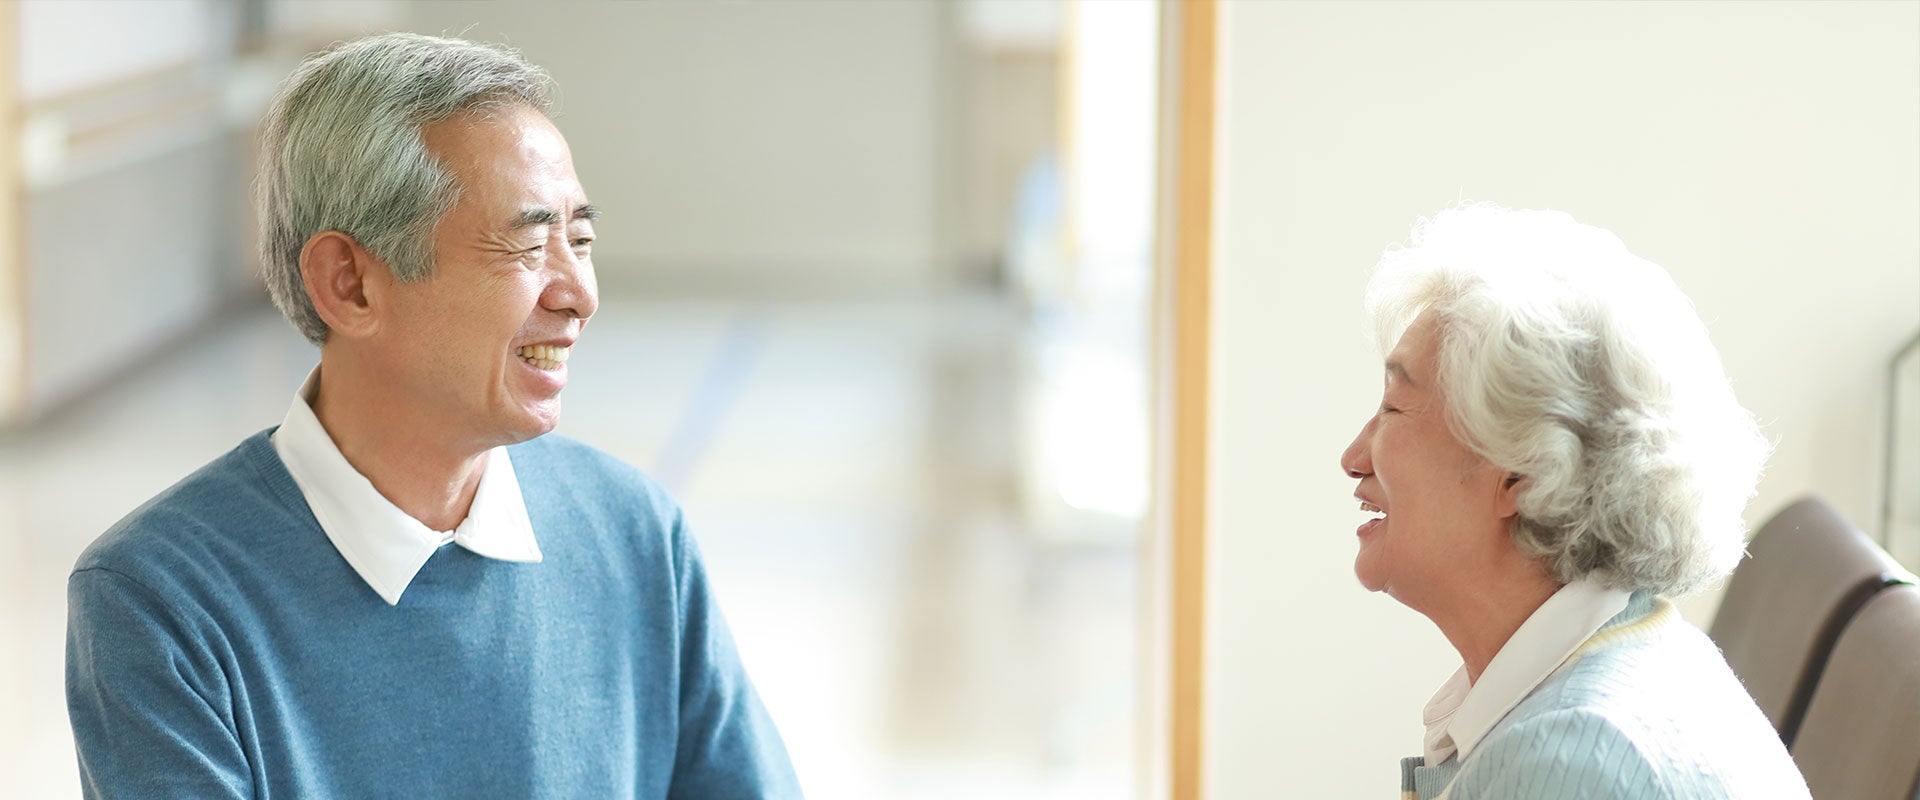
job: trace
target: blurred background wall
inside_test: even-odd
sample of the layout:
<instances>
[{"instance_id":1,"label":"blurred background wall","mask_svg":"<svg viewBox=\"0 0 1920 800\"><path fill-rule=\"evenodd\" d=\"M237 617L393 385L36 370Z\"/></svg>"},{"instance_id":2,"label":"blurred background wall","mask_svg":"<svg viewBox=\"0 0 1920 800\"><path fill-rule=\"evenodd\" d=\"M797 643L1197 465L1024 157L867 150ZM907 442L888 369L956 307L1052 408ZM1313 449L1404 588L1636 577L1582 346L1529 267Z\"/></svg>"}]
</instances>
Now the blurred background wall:
<instances>
[{"instance_id":1,"label":"blurred background wall","mask_svg":"<svg viewBox=\"0 0 1920 800\"><path fill-rule=\"evenodd\" d=\"M1057 5L985 3L812 0L802 3L599 2L517 3L270 0L34 1L13 4L20 41L16 84L26 270L9 335L27 337L6 352L25 359L24 377L6 370L13 408L39 414L232 304L254 298L248 197L253 127L279 80L299 57L340 38L387 28L456 35L513 45L553 73L563 90L555 113L597 200L625 226L595 254L601 281L616 293L833 296L926 293L994 278L1020 172L1055 145ZM74 342L84 335L90 346L60 358L32 356L38 342ZM101 217L124 222L108 240L89 233Z\"/></svg>"},{"instance_id":2,"label":"blurred background wall","mask_svg":"<svg viewBox=\"0 0 1920 800\"><path fill-rule=\"evenodd\" d=\"M239 43L248 39L241 14L219 14L211 2L110 4L82 0L9 4L17 47L10 55L15 106L14 148L7 154L21 179L11 186L21 226L7 248L15 297L0 344L12 345L0 362L17 364L5 374L0 418L43 413L102 383L114 373L252 295L246 210L250 102L245 80L233 74Z\"/></svg>"},{"instance_id":3,"label":"blurred background wall","mask_svg":"<svg viewBox=\"0 0 1920 800\"><path fill-rule=\"evenodd\" d=\"M563 3L531 15L524 4L449 1L400 4L404 28L509 43L549 70L563 89L558 118L598 204L627 222L621 234L595 253L596 269L607 284L659 292L685 290L792 294L930 290L952 280L958 170L951 152L959 142L956 21L951 4L839 2L773 3Z\"/></svg>"},{"instance_id":4,"label":"blurred background wall","mask_svg":"<svg viewBox=\"0 0 1920 800\"><path fill-rule=\"evenodd\" d=\"M1920 326L1920 7L1912 3L1435 3L1243 2L1224 5L1220 133L1215 484L1208 731L1213 797L1269 797L1282 775L1292 796L1357 797L1391 792L1397 759L1420 750L1420 709L1459 659L1428 621L1386 597L1363 594L1351 574L1359 514L1337 457L1379 402L1382 362L1361 322L1360 294L1384 246L1404 241L1413 220L1464 199L1562 210L1619 234L1631 250L1667 268L1706 320L1739 397L1779 445L1747 516L1755 524L1803 492L1819 492L1870 533L1876 527L1886 362ZM1687 617L1704 625L1719 600L1716 589L1682 603Z\"/></svg>"}]
</instances>

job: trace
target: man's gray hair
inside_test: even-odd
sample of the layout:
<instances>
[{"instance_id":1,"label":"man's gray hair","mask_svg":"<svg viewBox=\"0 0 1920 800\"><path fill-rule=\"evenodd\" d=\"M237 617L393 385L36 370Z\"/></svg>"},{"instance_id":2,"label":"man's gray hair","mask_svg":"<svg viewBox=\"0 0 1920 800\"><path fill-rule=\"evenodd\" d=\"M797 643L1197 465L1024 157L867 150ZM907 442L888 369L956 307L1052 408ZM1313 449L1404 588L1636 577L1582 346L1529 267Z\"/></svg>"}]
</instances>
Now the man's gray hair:
<instances>
[{"instance_id":1,"label":"man's gray hair","mask_svg":"<svg viewBox=\"0 0 1920 800\"><path fill-rule=\"evenodd\" d=\"M1437 366L1450 429L1463 444L1521 480L1512 537L1523 552L1541 559L1561 582L1589 576L1613 587L1683 594L1729 572L1744 549L1743 514L1770 448L1750 413L1738 404L1702 320L1665 270L1632 254L1616 236L1555 211L1510 211L1487 204L1443 211L1414 225L1409 247L1388 250L1367 289L1366 306L1383 350L1390 348L1422 312L1437 316L1441 329Z\"/></svg>"},{"instance_id":2,"label":"man's gray hair","mask_svg":"<svg viewBox=\"0 0 1920 800\"><path fill-rule=\"evenodd\" d=\"M553 89L550 77L510 48L406 33L388 33L339 44L306 60L288 79L263 122L257 197L263 277L274 303L309 341L322 345L329 334L302 282L298 259L309 238L329 229L347 234L388 265L397 281L421 280L433 274L433 231L440 217L455 204L460 187L424 145L422 128L462 113L500 105L521 104L548 112Z\"/></svg>"}]
</instances>

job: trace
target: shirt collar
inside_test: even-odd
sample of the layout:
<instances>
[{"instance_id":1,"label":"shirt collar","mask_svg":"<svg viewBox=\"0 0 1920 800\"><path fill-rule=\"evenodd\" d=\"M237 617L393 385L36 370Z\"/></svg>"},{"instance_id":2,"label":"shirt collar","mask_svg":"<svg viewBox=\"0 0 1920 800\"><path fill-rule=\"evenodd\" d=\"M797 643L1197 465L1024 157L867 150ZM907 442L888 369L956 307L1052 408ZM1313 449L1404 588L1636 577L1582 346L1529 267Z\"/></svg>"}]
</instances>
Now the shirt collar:
<instances>
[{"instance_id":1,"label":"shirt collar","mask_svg":"<svg viewBox=\"0 0 1920 800\"><path fill-rule=\"evenodd\" d=\"M1487 732L1547 678L1604 625L1626 608L1630 595L1626 591L1608 588L1583 578L1566 585L1545 601L1513 634L1488 665L1477 682L1469 683L1464 665L1446 681L1427 704L1423 714L1427 765L1438 765L1457 751L1463 761Z\"/></svg>"},{"instance_id":2,"label":"shirt collar","mask_svg":"<svg viewBox=\"0 0 1920 800\"><path fill-rule=\"evenodd\" d=\"M329 540L365 582L390 605L396 605L406 588L436 550L451 541L483 557L522 563L539 563L542 558L507 449L498 446L490 450L467 517L453 532L434 531L395 506L346 460L309 405L319 389L320 369L317 365L298 391L281 426L272 436L273 444Z\"/></svg>"}]
</instances>

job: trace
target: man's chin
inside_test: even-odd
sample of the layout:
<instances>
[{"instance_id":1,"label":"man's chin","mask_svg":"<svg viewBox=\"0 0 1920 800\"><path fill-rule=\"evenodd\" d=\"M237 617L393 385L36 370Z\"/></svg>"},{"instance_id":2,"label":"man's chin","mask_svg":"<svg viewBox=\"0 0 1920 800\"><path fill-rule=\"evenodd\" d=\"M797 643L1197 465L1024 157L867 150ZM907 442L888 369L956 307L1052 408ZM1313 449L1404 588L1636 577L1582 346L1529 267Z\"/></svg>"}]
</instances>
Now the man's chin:
<instances>
[{"instance_id":1,"label":"man's chin","mask_svg":"<svg viewBox=\"0 0 1920 800\"><path fill-rule=\"evenodd\" d=\"M505 432L506 444L516 444L534 439L551 432L557 428L560 416L560 401L556 398L550 404L544 403L532 408L522 409L514 423Z\"/></svg>"}]
</instances>

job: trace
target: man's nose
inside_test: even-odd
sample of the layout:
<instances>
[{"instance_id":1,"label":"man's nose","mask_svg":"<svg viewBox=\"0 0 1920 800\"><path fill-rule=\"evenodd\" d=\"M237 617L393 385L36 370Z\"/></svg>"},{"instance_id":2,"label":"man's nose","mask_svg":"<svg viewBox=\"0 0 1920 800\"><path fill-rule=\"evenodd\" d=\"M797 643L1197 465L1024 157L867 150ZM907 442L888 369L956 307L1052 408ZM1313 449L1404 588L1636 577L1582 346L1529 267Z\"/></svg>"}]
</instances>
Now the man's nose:
<instances>
[{"instance_id":1,"label":"man's nose","mask_svg":"<svg viewBox=\"0 0 1920 800\"><path fill-rule=\"evenodd\" d=\"M596 280L590 260L578 257L569 249L561 249L561 254L553 266L556 276L546 289L544 305L552 310L563 312L584 321L595 313L598 304Z\"/></svg>"}]
</instances>

